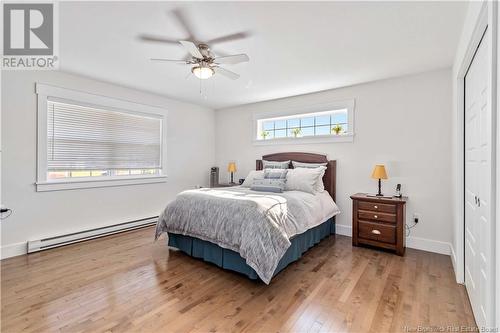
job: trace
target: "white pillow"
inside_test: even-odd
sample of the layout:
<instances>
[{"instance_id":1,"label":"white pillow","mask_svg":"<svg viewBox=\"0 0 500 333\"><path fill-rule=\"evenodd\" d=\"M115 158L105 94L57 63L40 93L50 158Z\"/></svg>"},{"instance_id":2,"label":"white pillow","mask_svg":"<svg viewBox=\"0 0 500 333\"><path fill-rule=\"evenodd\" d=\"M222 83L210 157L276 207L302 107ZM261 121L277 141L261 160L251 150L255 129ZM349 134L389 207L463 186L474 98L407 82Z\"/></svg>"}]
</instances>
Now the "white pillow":
<instances>
[{"instance_id":1,"label":"white pillow","mask_svg":"<svg viewBox=\"0 0 500 333\"><path fill-rule=\"evenodd\" d=\"M327 164L326 162L322 163L306 163L294 161L292 161L293 168L316 168L321 166L325 166L325 168Z\"/></svg>"},{"instance_id":2,"label":"white pillow","mask_svg":"<svg viewBox=\"0 0 500 333\"><path fill-rule=\"evenodd\" d=\"M254 179L263 179L264 177L264 170L251 170L245 179L241 186L244 187L251 187L254 181Z\"/></svg>"},{"instance_id":3,"label":"white pillow","mask_svg":"<svg viewBox=\"0 0 500 333\"><path fill-rule=\"evenodd\" d=\"M262 161L263 165L263 169L287 169L289 168L290 160L286 161L270 161L264 160Z\"/></svg>"},{"instance_id":4,"label":"white pillow","mask_svg":"<svg viewBox=\"0 0 500 333\"><path fill-rule=\"evenodd\" d=\"M319 188L317 185L318 179L322 182L321 178L325 171L327 167L320 167L316 168L303 168L289 169L286 178L285 190L294 190L301 191L313 194L317 193Z\"/></svg>"},{"instance_id":5,"label":"white pillow","mask_svg":"<svg viewBox=\"0 0 500 333\"><path fill-rule=\"evenodd\" d=\"M324 188L323 177L325 173L327 163L304 163L293 161L292 160L292 164L294 168L319 168L323 169L323 170L317 181L315 185L315 192L320 193L324 192Z\"/></svg>"},{"instance_id":6,"label":"white pillow","mask_svg":"<svg viewBox=\"0 0 500 333\"><path fill-rule=\"evenodd\" d=\"M324 192L325 189L324 188L323 178L326 170L326 167L319 167L323 170L322 171L319 175L315 185L315 190L317 193L321 193Z\"/></svg>"}]
</instances>

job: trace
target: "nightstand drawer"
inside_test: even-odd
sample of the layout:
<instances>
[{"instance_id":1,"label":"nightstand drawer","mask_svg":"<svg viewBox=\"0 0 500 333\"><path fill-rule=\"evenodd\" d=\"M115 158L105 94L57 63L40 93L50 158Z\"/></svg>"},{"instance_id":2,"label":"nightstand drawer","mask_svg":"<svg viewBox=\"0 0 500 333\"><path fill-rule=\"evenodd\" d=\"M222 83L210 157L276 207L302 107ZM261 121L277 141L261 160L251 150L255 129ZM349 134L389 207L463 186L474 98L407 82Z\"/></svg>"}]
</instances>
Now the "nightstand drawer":
<instances>
[{"instance_id":1,"label":"nightstand drawer","mask_svg":"<svg viewBox=\"0 0 500 333\"><path fill-rule=\"evenodd\" d=\"M396 223L396 215L394 214L379 212L366 211L362 210L358 210L358 218L364 220L380 221L383 222Z\"/></svg>"},{"instance_id":2,"label":"nightstand drawer","mask_svg":"<svg viewBox=\"0 0 500 333\"><path fill-rule=\"evenodd\" d=\"M377 211L389 213L396 213L396 205L386 204L377 203L364 201L359 201L358 205L359 209L364 210L373 211Z\"/></svg>"},{"instance_id":3,"label":"nightstand drawer","mask_svg":"<svg viewBox=\"0 0 500 333\"><path fill-rule=\"evenodd\" d=\"M386 243L395 244L396 242L396 227L394 226L364 221L358 221L358 237L364 239L368 239L382 242Z\"/></svg>"}]
</instances>

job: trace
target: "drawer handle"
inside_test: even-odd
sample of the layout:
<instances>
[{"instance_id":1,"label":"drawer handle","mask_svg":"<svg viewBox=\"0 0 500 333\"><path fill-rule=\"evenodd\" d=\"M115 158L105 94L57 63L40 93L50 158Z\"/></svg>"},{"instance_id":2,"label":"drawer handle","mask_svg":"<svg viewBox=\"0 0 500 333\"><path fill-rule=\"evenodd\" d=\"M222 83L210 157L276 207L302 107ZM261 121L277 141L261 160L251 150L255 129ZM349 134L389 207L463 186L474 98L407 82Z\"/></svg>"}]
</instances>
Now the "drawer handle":
<instances>
[{"instance_id":1,"label":"drawer handle","mask_svg":"<svg viewBox=\"0 0 500 333\"><path fill-rule=\"evenodd\" d=\"M378 209L378 206L376 205L375 204L374 209Z\"/></svg>"},{"instance_id":2,"label":"drawer handle","mask_svg":"<svg viewBox=\"0 0 500 333\"><path fill-rule=\"evenodd\" d=\"M377 219L379 217L376 215L374 215L374 218Z\"/></svg>"},{"instance_id":3,"label":"drawer handle","mask_svg":"<svg viewBox=\"0 0 500 333\"><path fill-rule=\"evenodd\" d=\"M370 232L377 235L379 235L382 233L378 230L375 229Z\"/></svg>"}]
</instances>

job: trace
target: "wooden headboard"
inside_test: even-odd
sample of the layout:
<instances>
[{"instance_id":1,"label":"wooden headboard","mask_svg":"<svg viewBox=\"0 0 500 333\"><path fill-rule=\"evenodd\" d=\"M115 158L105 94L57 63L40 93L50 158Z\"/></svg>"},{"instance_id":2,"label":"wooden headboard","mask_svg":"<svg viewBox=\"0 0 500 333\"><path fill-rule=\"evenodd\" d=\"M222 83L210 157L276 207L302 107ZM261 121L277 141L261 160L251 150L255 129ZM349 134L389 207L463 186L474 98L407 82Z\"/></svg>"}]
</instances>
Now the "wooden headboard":
<instances>
[{"instance_id":1,"label":"wooden headboard","mask_svg":"<svg viewBox=\"0 0 500 333\"><path fill-rule=\"evenodd\" d=\"M336 198L336 160L331 160L329 161L325 155L316 154L312 153L290 152L286 152L284 153L278 153L270 154L262 156L261 160L256 160L256 170L262 170L263 166L262 160L263 160L272 161L287 161L287 160L300 162L307 163L327 163L327 168L324 175L323 180L325 189L330 195L335 202ZM290 168L294 167L290 164Z\"/></svg>"}]
</instances>

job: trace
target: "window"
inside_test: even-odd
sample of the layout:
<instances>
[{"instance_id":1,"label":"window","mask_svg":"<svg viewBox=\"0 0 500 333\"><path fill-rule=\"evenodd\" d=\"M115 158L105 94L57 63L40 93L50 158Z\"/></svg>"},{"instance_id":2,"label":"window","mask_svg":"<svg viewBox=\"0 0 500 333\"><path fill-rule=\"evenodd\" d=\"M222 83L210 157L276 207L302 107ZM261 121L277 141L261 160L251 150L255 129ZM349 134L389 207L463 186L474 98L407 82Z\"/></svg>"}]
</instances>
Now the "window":
<instances>
[{"instance_id":1,"label":"window","mask_svg":"<svg viewBox=\"0 0 500 333\"><path fill-rule=\"evenodd\" d=\"M295 116L288 118L280 118L261 120L260 139L267 139L293 137L294 138L301 137L327 135L335 134L336 135L341 135L348 134L347 109L342 109L340 110L330 111L318 114L314 116L307 115L303 116Z\"/></svg>"},{"instance_id":2,"label":"window","mask_svg":"<svg viewBox=\"0 0 500 333\"><path fill-rule=\"evenodd\" d=\"M61 189L146 183L164 181L165 175L164 155L165 141L165 112L156 108L64 89L42 85L36 85L39 100L38 173L37 190L57 190Z\"/></svg>"},{"instance_id":3,"label":"window","mask_svg":"<svg viewBox=\"0 0 500 333\"><path fill-rule=\"evenodd\" d=\"M333 104L313 107L306 112L298 113L293 111L276 113L276 116L265 117L265 114L256 116L256 129L254 139L256 143L280 143L278 142L290 143L294 141L300 142L339 141L352 141L353 133L353 109L354 101L348 101Z\"/></svg>"},{"instance_id":4,"label":"window","mask_svg":"<svg viewBox=\"0 0 500 333\"><path fill-rule=\"evenodd\" d=\"M95 107L81 106L77 104L56 102L49 99L47 103L47 179L52 179L141 175L159 175L161 168L161 118L154 116L147 116L107 110Z\"/></svg>"}]
</instances>

